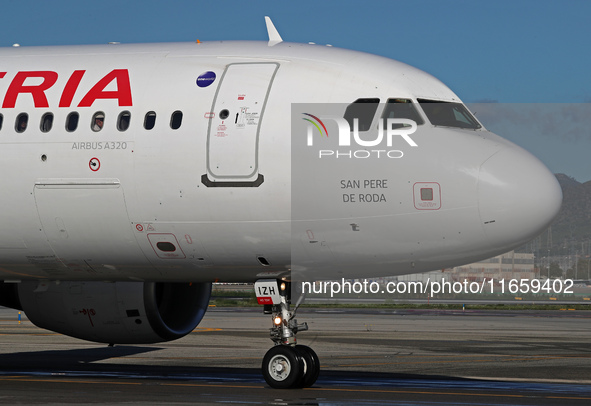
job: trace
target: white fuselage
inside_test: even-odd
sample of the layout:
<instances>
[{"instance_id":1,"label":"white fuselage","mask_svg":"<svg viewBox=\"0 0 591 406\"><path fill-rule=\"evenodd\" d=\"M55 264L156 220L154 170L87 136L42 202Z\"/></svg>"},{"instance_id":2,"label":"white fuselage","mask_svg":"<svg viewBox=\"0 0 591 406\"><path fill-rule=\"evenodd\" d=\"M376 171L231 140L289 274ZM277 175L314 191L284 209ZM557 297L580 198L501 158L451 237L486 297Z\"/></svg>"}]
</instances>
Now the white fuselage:
<instances>
[{"instance_id":1,"label":"white fuselage","mask_svg":"<svg viewBox=\"0 0 591 406\"><path fill-rule=\"evenodd\" d=\"M2 122L0 141L0 276L3 280L186 281L251 281L266 277L283 277L293 268L306 272L337 267L339 276L358 277L422 272L490 257L525 243L548 226L557 213L561 200L560 188L552 174L531 154L485 129L465 129L432 125L422 109L417 108L424 121L412 137L419 146L415 149L397 138L395 149L403 151L403 159L376 159L364 166L341 157L319 181L292 157L295 104L320 103L346 106L361 98L379 98L381 103L393 98L462 102L439 80L410 66L381 57L329 47L287 43L216 42L196 44L109 45L101 46L0 49L0 95ZM422 184L433 190L432 203L420 205ZM96 113L104 114L104 128L94 131ZM27 115L26 129L18 128L23 113ZM48 112L53 116L50 130L45 126ZM75 130L71 113L79 114Z\"/></svg>"}]
</instances>

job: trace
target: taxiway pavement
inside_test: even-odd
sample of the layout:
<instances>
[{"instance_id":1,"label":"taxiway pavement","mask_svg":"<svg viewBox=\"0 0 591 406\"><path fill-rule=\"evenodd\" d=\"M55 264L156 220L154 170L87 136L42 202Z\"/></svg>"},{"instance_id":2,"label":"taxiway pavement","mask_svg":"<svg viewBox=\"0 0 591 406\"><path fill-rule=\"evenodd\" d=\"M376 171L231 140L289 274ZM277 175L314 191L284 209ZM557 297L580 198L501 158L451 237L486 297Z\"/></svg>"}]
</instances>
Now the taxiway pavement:
<instances>
[{"instance_id":1,"label":"taxiway pavement","mask_svg":"<svg viewBox=\"0 0 591 406\"><path fill-rule=\"evenodd\" d=\"M396 404L401 405L495 405L499 404L540 405L591 404L591 311L479 311L367 309L301 309L297 318L308 323L311 330L298 334L298 342L314 348L321 360L321 374L314 387L302 390L273 390L266 385L260 373L261 359L272 343L267 336L271 321L259 308L211 308L195 332L182 339L162 344L112 347L78 340L37 328L25 319L18 325L16 310L0 309L0 404L108 404L138 402L145 404L226 404L331 405L351 404L364 405Z\"/></svg>"}]
</instances>

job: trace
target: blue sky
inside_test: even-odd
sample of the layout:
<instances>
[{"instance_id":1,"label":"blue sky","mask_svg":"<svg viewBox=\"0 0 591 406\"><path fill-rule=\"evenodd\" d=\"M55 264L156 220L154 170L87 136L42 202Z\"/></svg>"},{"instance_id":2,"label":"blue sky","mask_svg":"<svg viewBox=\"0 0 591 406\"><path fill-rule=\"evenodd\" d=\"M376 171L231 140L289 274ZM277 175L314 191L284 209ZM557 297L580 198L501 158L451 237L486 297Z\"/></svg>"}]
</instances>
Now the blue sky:
<instances>
[{"instance_id":1,"label":"blue sky","mask_svg":"<svg viewBox=\"0 0 591 406\"><path fill-rule=\"evenodd\" d=\"M125 43L234 39L267 40L263 16L270 15L285 41L326 44L378 54L406 62L438 77L468 103L488 101L504 104L509 103L591 103L591 2L586 0L490 0L336 1L223 1L153 0L135 1L117 0L88 1L54 0L50 1L4 0L0 21L0 46L10 46L16 42L23 46L42 45L93 44L114 41ZM546 163L553 172L563 172L581 181L591 180L591 129L591 118L575 114L578 134L562 135L560 123L573 119L573 115L551 114L561 109L543 106L555 121L549 127L500 125L484 122L491 129L503 128L499 133L531 151Z\"/></svg>"}]
</instances>

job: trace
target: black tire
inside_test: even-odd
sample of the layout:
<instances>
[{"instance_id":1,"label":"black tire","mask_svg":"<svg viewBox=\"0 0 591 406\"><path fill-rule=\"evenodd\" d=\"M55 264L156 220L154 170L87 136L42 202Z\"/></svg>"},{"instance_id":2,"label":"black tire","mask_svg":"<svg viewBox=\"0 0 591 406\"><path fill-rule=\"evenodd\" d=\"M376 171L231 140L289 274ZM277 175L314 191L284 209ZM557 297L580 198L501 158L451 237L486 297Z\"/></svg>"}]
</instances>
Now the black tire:
<instances>
[{"instance_id":1,"label":"black tire","mask_svg":"<svg viewBox=\"0 0 591 406\"><path fill-rule=\"evenodd\" d=\"M299 384L299 387L307 388L312 386L316 381L319 375L320 369L320 364L319 359L316 353L310 347L303 345L297 345L295 348L300 354L304 363L304 368L302 374L303 375Z\"/></svg>"},{"instance_id":2,"label":"black tire","mask_svg":"<svg viewBox=\"0 0 591 406\"><path fill-rule=\"evenodd\" d=\"M284 345L276 345L269 350L264 356L262 364L262 373L267 384L273 388L279 389L283 389L296 387L301 382L303 367L303 361L300 352L296 351L293 347Z\"/></svg>"}]
</instances>

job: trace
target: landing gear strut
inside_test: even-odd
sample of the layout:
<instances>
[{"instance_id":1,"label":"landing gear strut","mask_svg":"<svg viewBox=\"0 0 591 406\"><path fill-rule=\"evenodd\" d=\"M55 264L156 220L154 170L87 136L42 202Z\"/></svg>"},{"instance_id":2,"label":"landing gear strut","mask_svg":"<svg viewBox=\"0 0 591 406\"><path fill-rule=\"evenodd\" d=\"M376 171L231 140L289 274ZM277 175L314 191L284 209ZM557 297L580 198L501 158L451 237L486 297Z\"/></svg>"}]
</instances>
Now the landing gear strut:
<instances>
[{"instance_id":1,"label":"landing gear strut","mask_svg":"<svg viewBox=\"0 0 591 406\"><path fill-rule=\"evenodd\" d=\"M255 290L259 304L265 305L265 314L272 314L273 326L270 330L270 338L275 344L264 356L262 364L262 372L266 382L273 388L281 389L311 387L319 376L320 364L318 356L311 348L304 345L296 345L296 334L300 331L304 331L308 329L307 323L298 324L294 316L298 306L292 311L290 310L291 298L289 283L275 280L260 280L255 283Z\"/></svg>"}]
</instances>

